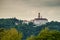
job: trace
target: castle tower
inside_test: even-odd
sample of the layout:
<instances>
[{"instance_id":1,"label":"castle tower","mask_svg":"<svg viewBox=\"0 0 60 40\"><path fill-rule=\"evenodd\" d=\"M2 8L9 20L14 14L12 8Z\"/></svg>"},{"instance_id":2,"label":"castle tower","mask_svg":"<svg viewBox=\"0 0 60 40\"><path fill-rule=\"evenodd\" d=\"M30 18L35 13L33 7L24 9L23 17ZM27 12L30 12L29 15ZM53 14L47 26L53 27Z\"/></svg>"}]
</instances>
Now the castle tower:
<instances>
[{"instance_id":1,"label":"castle tower","mask_svg":"<svg viewBox=\"0 0 60 40\"><path fill-rule=\"evenodd\" d=\"M38 13L38 18L40 18L40 13Z\"/></svg>"}]
</instances>

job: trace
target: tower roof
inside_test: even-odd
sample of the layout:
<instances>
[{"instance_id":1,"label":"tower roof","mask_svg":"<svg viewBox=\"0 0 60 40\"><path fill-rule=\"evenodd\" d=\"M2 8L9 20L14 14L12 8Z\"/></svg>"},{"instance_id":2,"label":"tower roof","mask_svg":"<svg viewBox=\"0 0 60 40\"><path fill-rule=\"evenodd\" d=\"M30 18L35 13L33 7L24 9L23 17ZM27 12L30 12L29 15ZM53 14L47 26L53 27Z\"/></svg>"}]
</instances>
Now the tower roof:
<instances>
[{"instance_id":1,"label":"tower roof","mask_svg":"<svg viewBox=\"0 0 60 40\"><path fill-rule=\"evenodd\" d=\"M48 20L45 18L36 18L33 20Z\"/></svg>"}]
</instances>

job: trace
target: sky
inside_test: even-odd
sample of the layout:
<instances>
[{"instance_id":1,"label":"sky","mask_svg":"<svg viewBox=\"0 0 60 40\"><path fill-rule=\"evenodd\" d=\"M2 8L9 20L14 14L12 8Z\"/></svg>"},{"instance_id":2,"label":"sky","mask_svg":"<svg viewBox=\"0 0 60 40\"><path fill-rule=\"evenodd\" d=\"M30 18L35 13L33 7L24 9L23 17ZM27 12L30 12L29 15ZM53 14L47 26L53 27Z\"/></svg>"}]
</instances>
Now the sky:
<instances>
[{"instance_id":1,"label":"sky","mask_svg":"<svg viewBox=\"0 0 60 40\"><path fill-rule=\"evenodd\" d=\"M0 18L12 18L16 17L18 19L27 20L31 20L37 17L38 13L40 12L42 17L45 18L47 18L49 22L50 21L60 21L60 0L0 0Z\"/></svg>"}]
</instances>

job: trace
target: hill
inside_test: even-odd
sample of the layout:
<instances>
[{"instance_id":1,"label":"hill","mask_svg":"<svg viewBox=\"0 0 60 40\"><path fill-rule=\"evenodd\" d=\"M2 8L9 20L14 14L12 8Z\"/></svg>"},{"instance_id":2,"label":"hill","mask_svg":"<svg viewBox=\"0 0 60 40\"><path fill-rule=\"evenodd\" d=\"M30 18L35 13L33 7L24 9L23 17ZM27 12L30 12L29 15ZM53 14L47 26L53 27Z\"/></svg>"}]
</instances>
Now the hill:
<instances>
[{"instance_id":1,"label":"hill","mask_svg":"<svg viewBox=\"0 0 60 40\"><path fill-rule=\"evenodd\" d=\"M0 28L3 28L7 30L8 29L15 28L18 32L22 32L23 36L23 38L21 39L25 40L26 38L31 36L32 35L36 36L37 35L39 34L41 30L47 27L48 28L50 29L48 30L55 30L60 31L60 22L54 21L49 22L44 25L38 26L37 26L31 22L27 23L29 24L23 23L23 20L19 20L15 18L9 18L7 19L0 19ZM15 24L18 23L18 25ZM35 26L37 27L34 27Z\"/></svg>"}]
</instances>

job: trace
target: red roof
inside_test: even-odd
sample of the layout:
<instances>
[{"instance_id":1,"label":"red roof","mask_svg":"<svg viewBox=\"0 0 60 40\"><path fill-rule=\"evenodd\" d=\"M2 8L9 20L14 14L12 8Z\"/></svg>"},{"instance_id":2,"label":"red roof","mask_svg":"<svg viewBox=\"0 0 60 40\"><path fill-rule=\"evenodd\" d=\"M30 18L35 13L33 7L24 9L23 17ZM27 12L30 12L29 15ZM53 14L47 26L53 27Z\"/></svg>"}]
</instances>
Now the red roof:
<instances>
[{"instance_id":1,"label":"red roof","mask_svg":"<svg viewBox=\"0 0 60 40\"><path fill-rule=\"evenodd\" d=\"M35 18L35 20L48 20L45 18Z\"/></svg>"},{"instance_id":2,"label":"red roof","mask_svg":"<svg viewBox=\"0 0 60 40\"><path fill-rule=\"evenodd\" d=\"M25 22L29 22L27 20L23 20Z\"/></svg>"}]
</instances>

